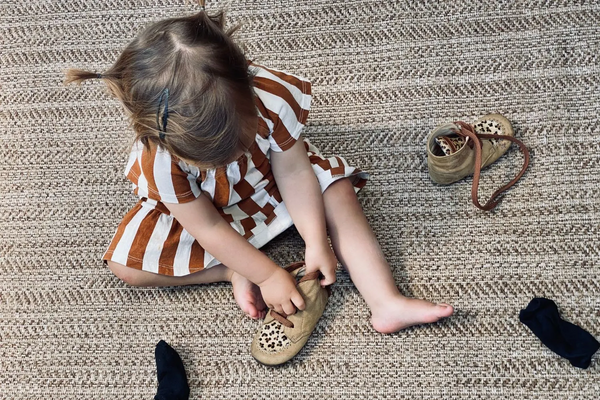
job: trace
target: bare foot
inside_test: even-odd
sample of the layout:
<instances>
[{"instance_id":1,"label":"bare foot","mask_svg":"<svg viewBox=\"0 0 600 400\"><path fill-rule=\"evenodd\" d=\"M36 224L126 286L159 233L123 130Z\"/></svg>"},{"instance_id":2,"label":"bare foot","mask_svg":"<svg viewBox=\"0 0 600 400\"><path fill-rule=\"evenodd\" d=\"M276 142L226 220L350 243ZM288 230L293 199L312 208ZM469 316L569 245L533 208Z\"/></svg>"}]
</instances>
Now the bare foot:
<instances>
[{"instance_id":1,"label":"bare foot","mask_svg":"<svg viewBox=\"0 0 600 400\"><path fill-rule=\"evenodd\" d=\"M391 301L381 308L373 311L371 322L374 329L381 333L393 333L411 326L415 325L435 322L442 318L449 317L454 311L453 307L445 303L437 304L424 300L405 297L401 296Z\"/></svg>"},{"instance_id":2,"label":"bare foot","mask_svg":"<svg viewBox=\"0 0 600 400\"><path fill-rule=\"evenodd\" d=\"M234 298L244 313L254 319L263 319L266 314L266 306L262 297L259 287L251 282L240 274L233 272L230 278L233 288Z\"/></svg>"}]
</instances>

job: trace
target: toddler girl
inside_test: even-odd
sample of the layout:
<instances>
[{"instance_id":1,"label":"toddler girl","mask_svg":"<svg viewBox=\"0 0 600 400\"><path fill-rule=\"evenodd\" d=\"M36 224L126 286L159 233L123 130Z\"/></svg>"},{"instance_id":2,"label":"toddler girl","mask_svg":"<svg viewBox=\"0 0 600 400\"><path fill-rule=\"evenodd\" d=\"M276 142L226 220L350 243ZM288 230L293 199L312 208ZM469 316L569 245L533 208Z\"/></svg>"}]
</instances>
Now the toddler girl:
<instances>
[{"instance_id":1,"label":"toddler girl","mask_svg":"<svg viewBox=\"0 0 600 400\"><path fill-rule=\"evenodd\" d=\"M223 13L211 17L203 10L189 17L165 19L147 27L126 47L112 68L102 74L69 69L65 84L100 77L125 107L136 135L125 172L140 200L123 218L103 258L112 272L128 284L136 286L172 286L231 281L236 301L244 312L252 318L264 318L267 307L288 315L304 307L304 300L297 290L292 276L257 249L294 224L306 243L305 258L307 272L321 271L323 286L335 283L337 259L344 266L372 312L371 323L378 332L389 333L417 324L434 322L453 313L452 306L404 297L399 293L390 269L357 200L356 192L365 185L368 175L338 157L325 158L301 135L311 103L311 84L303 78L249 62L231 38L233 30L225 31ZM331 238L333 251L328 243L327 229Z\"/></svg>"}]
</instances>

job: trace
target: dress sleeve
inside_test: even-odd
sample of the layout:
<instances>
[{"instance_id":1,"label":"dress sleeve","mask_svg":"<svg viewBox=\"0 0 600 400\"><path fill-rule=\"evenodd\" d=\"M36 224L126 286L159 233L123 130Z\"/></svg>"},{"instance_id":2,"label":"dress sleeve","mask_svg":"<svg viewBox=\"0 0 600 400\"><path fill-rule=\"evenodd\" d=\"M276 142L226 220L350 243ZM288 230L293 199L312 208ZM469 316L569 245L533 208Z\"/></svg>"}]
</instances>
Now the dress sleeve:
<instances>
[{"instance_id":1,"label":"dress sleeve","mask_svg":"<svg viewBox=\"0 0 600 400\"><path fill-rule=\"evenodd\" d=\"M268 126L270 147L272 151L281 152L291 148L298 139L307 120L311 101L311 83L304 78L274 69L269 69L252 63L250 68L254 76L254 89L259 101L257 105L262 118Z\"/></svg>"},{"instance_id":2,"label":"dress sleeve","mask_svg":"<svg viewBox=\"0 0 600 400\"><path fill-rule=\"evenodd\" d=\"M150 145L150 150L144 147L141 142L136 142L133 146L125 173L128 179L133 183L134 193L140 197L167 203L184 203L192 201L202 194L196 176L191 171L187 172L182 169L180 161L173 157L165 150L153 144Z\"/></svg>"}]
</instances>

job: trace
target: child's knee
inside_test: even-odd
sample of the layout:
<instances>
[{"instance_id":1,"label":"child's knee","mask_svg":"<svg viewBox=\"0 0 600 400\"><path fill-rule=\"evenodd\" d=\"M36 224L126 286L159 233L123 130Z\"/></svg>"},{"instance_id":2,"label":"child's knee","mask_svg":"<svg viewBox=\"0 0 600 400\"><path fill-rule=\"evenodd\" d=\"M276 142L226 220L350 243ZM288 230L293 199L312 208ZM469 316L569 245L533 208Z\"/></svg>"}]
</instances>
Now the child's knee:
<instances>
[{"instance_id":1,"label":"child's knee","mask_svg":"<svg viewBox=\"0 0 600 400\"><path fill-rule=\"evenodd\" d=\"M326 189L324 193L324 197L330 197L338 199L355 199L357 196L352 183L349 178L344 178L339 180L332 183L329 188Z\"/></svg>"},{"instance_id":2,"label":"child's knee","mask_svg":"<svg viewBox=\"0 0 600 400\"><path fill-rule=\"evenodd\" d=\"M134 286L141 286L141 280L140 282L138 271L132 268L127 267L124 265L110 261L105 261L108 267L114 275L129 285Z\"/></svg>"}]
</instances>

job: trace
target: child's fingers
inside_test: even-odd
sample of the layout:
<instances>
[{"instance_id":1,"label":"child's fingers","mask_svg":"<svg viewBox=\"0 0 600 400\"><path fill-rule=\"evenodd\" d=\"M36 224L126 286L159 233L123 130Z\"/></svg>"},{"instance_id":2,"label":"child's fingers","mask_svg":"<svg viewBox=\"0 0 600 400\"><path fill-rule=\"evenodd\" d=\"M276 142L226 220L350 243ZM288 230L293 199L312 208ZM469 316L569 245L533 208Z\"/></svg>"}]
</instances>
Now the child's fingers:
<instances>
[{"instance_id":1,"label":"child's fingers","mask_svg":"<svg viewBox=\"0 0 600 400\"><path fill-rule=\"evenodd\" d=\"M288 302L282 305L283 310L286 315L291 315L295 314L296 310L296 307L291 303L293 302L289 301Z\"/></svg>"},{"instance_id":2,"label":"child's fingers","mask_svg":"<svg viewBox=\"0 0 600 400\"><path fill-rule=\"evenodd\" d=\"M306 309L305 308L305 304L304 300L302 296L299 292L296 292L292 297L292 301L297 308L297 309L302 310Z\"/></svg>"},{"instance_id":3,"label":"child's fingers","mask_svg":"<svg viewBox=\"0 0 600 400\"><path fill-rule=\"evenodd\" d=\"M271 304L267 304L268 308L275 311L279 313L283 312L282 307L277 305Z\"/></svg>"},{"instance_id":4,"label":"child's fingers","mask_svg":"<svg viewBox=\"0 0 600 400\"><path fill-rule=\"evenodd\" d=\"M321 281L321 286L327 286L332 284L336 282L336 276L335 271L328 271L327 273L323 273L324 277Z\"/></svg>"}]
</instances>

